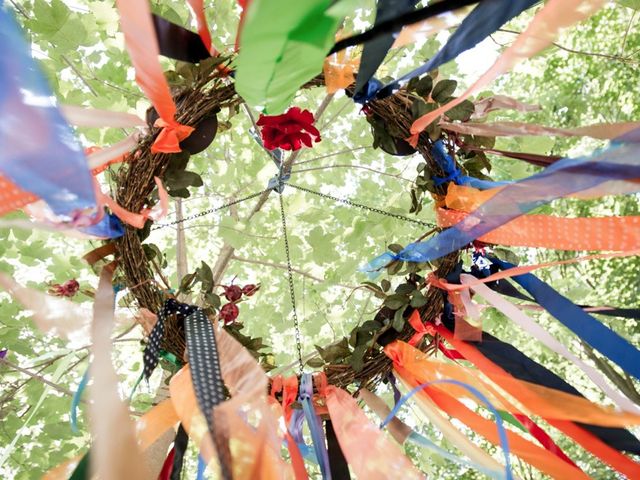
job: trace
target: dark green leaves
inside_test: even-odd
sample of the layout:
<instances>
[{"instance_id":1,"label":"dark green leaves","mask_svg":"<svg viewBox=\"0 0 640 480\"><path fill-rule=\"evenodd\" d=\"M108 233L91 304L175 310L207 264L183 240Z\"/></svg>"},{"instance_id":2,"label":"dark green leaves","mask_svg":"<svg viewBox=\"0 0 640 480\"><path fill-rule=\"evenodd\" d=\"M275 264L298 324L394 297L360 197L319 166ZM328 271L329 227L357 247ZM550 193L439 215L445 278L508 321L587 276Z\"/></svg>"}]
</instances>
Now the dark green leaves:
<instances>
[{"instance_id":1,"label":"dark green leaves","mask_svg":"<svg viewBox=\"0 0 640 480\"><path fill-rule=\"evenodd\" d=\"M468 100L464 100L464 101L447 111L445 115L452 120L466 121L470 119L471 115L474 113L475 109L474 103Z\"/></svg>"},{"instance_id":2,"label":"dark green leaves","mask_svg":"<svg viewBox=\"0 0 640 480\"><path fill-rule=\"evenodd\" d=\"M164 175L164 181L169 195L174 197L185 198L189 197L188 187L199 187L203 185L202 178L194 172L187 171L186 169L190 156L186 150L179 153L172 155L168 166Z\"/></svg>"},{"instance_id":3,"label":"dark green leaves","mask_svg":"<svg viewBox=\"0 0 640 480\"><path fill-rule=\"evenodd\" d=\"M438 82L433 88L431 95L434 100L439 103L443 103L447 101L448 98L452 96L455 91L457 86L457 82L455 80L445 79Z\"/></svg>"},{"instance_id":4,"label":"dark green leaves","mask_svg":"<svg viewBox=\"0 0 640 480\"><path fill-rule=\"evenodd\" d=\"M427 75L419 80L416 86L415 91L418 95L424 98L427 98L431 92L433 85L433 79Z\"/></svg>"}]
</instances>

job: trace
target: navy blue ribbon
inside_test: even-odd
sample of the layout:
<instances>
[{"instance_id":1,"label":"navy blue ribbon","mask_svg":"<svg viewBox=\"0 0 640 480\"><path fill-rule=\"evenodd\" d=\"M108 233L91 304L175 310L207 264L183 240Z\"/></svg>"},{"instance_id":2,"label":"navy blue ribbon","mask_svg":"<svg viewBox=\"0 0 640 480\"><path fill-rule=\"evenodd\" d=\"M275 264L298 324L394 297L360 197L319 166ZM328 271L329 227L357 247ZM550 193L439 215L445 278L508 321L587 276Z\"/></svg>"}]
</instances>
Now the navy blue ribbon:
<instances>
[{"instance_id":1,"label":"navy blue ribbon","mask_svg":"<svg viewBox=\"0 0 640 480\"><path fill-rule=\"evenodd\" d=\"M356 94L365 86L375 73L383 61L387 53L392 46L398 33L403 27L399 26L394 30L388 31L365 43L363 50L356 80L355 90ZM376 17L374 25L379 25L383 22L390 20L399 15L412 11L418 0L378 0L377 5Z\"/></svg>"},{"instance_id":2,"label":"navy blue ribbon","mask_svg":"<svg viewBox=\"0 0 640 480\"><path fill-rule=\"evenodd\" d=\"M391 95L403 85L413 78L433 70L454 59L463 52L472 48L488 37L506 23L538 2L540 0L483 0L463 21L439 52L425 64L383 87L377 94L377 98L383 98Z\"/></svg>"},{"instance_id":3,"label":"navy blue ribbon","mask_svg":"<svg viewBox=\"0 0 640 480\"><path fill-rule=\"evenodd\" d=\"M533 275L529 273L515 276L512 279L525 289L533 298L539 304L580 338L621 367L624 371L640 380L640 351L633 346L625 339L583 310L568 299L557 292L550 286ZM489 259L502 270L507 270L516 266L493 257Z\"/></svg>"}]
</instances>

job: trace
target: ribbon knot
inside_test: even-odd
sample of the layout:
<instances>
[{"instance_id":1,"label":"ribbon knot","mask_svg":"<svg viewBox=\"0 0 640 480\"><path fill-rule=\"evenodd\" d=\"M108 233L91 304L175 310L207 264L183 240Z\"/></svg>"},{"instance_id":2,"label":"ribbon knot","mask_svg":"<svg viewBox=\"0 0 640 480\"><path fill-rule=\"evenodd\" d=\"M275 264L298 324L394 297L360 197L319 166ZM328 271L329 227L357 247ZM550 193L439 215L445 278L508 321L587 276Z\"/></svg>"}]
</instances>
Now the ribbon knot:
<instances>
[{"instance_id":1,"label":"ribbon knot","mask_svg":"<svg viewBox=\"0 0 640 480\"><path fill-rule=\"evenodd\" d=\"M376 97L383 85L379 80L373 78L368 81L360 91L356 93L353 97L354 102L365 105Z\"/></svg>"},{"instance_id":2,"label":"ribbon knot","mask_svg":"<svg viewBox=\"0 0 640 480\"><path fill-rule=\"evenodd\" d=\"M195 129L189 126L183 125L175 121L167 122L163 118L159 118L154 122L154 127L161 128L159 133L151 148L151 153L178 153L182 151L179 144L181 141L190 136Z\"/></svg>"},{"instance_id":3,"label":"ribbon knot","mask_svg":"<svg viewBox=\"0 0 640 480\"><path fill-rule=\"evenodd\" d=\"M416 346L422 339L426 335L435 336L436 331L434 326L430 324L426 324L421 321L420 315L418 310L414 310L409 319L409 323L416 332L411 338L408 343L412 346Z\"/></svg>"}]
</instances>

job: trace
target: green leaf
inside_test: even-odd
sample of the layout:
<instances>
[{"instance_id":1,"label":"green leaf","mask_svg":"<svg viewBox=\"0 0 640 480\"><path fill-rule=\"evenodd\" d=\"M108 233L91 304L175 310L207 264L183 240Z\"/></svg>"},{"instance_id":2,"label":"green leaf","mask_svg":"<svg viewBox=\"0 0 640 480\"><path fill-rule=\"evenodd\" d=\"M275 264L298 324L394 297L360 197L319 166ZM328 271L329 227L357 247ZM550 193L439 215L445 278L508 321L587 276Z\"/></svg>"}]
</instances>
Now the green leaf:
<instances>
[{"instance_id":1,"label":"green leaf","mask_svg":"<svg viewBox=\"0 0 640 480\"><path fill-rule=\"evenodd\" d=\"M468 100L464 100L464 101L450 109L445 114L448 118L452 120L465 121L469 120L475 109L474 103Z\"/></svg>"},{"instance_id":2,"label":"green leaf","mask_svg":"<svg viewBox=\"0 0 640 480\"><path fill-rule=\"evenodd\" d=\"M193 282L196 278L196 273L191 273L186 275L181 279L180 286L179 288L180 292L189 292L191 286Z\"/></svg>"},{"instance_id":3,"label":"green leaf","mask_svg":"<svg viewBox=\"0 0 640 480\"><path fill-rule=\"evenodd\" d=\"M405 322L403 315L406 307L400 309L395 312L394 317L392 324L392 328L398 332L402 332L404 328Z\"/></svg>"},{"instance_id":4,"label":"green leaf","mask_svg":"<svg viewBox=\"0 0 640 480\"><path fill-rule=\"evenodd\" d=\"M396 294L388 296L385 300L384 305L393 310L396 310L409 303L409 297L405 295Z\"/></svg>"},{"instance_id":5,"label":"green leaf","mask_svg":"<svg viewBox=\"0 0 640 480\"><path fill-rule=\"evenodd\" d=\"M349 363L355 372L359 372L363 370L364 364L364 357L368 349L367 345L360 345L355 348L353 352L349 358Z\"/></svg>"},{"instance_id":6,"label":"green leaf","mask_svg":"<svg viewBox=\"0 0 640 480\"><path fill-rule=\"evenodd\" d=\"M496 247L492 249L494 253L499 259L511 263L517 266L519 264L520 260L519 256L512 251L503 247Z\"/></svg>"},{"instance_id":7,"label":"green leaf","mask_svg":"<svg viewBox=\"0 0 640 480\"><path fill-rule=\"evenodd\" d=\"M419 95L424 98L428 97L432 89L433 85L433 79L429 76L425 76L419 81L416 87L415 92Z\"/></svg>"},{"instance_id":8,"label":"green leaf","mask_svg":"<svg viewBox=\"0 0 640 480\"><path fill-rule=\"evenodd\" d=\"M457 82L455 80L445 79L438 82L433 88L431 95L434 100L439 103L444 103L455 91L457 86Z\"/></svg>"},{"instance_id":9,"label":"green leaf","mask_svg":"<svg viewBox=\"0 0 640 480\"><path fill-rule=\"evenodd\" d=\"M428 301L421 291L417 290L412 297L410 304L411 307L415 308L419 308L425 305L426 305L427 301Z\"/></svg>"},{"instance_id":10,"label":"green leaf","mask_svg":"<svg viewBox=\"0 0 640 480\"><path fill-rule=\"evenodd\" d=\"M383 291L383 292L387 292L390 288L391 287L391 283L387 279L383 279L382 281L381 279L381 287Z\"/></svg>"},{"instance_id":11,"label":"green leaf","mask_svg":"<svg viewBox=\"0 0 640 480\"><path fill-rule=\"evenodd\" d=\"M370 320L365 322L358 328L359 331L364 332L371 332L376 331L382 328L383 325L379 322L374 320Z\"/></svg>"},{"instance_id":12,"label":"green leaf","mask_svg":"<svg viewBox=\"0 0 640 480\"><path fill-rule=\"evenodd\" d=\"M397 260L392 262L391 262L387 269L389 275L394 275L396 274L402 269L404 262Z\"/></svg>"},{"instance_id":13,"label":"green leaf","mask_svg":"<svg viewBox=\"0 0 640 480\"><path fill-rule=\"evenodd\" d=\"M415 291L415 287L413 284L409 283L405 283L398 285L395 290L396 294L403 295L407 296L411 294Z\"/></svg>"},{"instance_id":14,"label":"green leaf","mask_svg":"<svg viewBox=\"0 0 640 480\"><path fill-rule=\"evenodd\" d=\"M221 304L221 300L219 296L213 293L206 293L205 295L205 299L207 302L207 304L217 309L220 308Z\"/></svg>"},{"instance_id":15,"label":"green leaf","mask_svg":"<svg viewBox=\"0 0 640 480\"><path fill-rule=\"evenodd\" d=\"M387 249L397 254L403 250L404 248L402 245L393 243L395 244L392 244L388 245Z\"/></svg>"},{"instance_id":16,"label":"green leaf","mask_svg":"<svg viewBox=\"0 0 640 480\"><path fill-rule=\"evenodd\" d=\"M322 358L317 357L313 357L308 360L306 364L310 367L313 368L322 368L325 364L325 363L322 359Z\"/></svg>"},{"instance_id":17,"label":"green leaf","mask_svg":"<svg viewBox=\"0 0 640 480\"><path fill-rule=\"evenodd\" d=\"M212 270L206 262L202 261L200 267L196 270L197 278L201 282L203 291L206 292L210 292L213 290L214 286Z\"/></svg>"}]
</instances>

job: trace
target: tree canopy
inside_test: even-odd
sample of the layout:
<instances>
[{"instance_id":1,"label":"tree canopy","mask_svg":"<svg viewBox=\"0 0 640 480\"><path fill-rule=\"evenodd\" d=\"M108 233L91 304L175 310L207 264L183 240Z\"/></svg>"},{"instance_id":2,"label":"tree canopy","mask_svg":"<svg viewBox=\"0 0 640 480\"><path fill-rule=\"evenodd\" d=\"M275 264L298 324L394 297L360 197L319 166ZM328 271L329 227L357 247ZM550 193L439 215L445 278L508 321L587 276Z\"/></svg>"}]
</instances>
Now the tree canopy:
<instances>
[{"instance_id":1,"label":"tree canopy","mask_svg":"<svg viewBox=\"0 0 640 480\"><path fill-rule=\"evenodd\" d=\"M260 284L260 290L238 306L242 332L263 342L252 345L264 354L263 360L280 369L295 363L296 351L279 203L275 193L257 211L255 198L201 217L197 214L264 190L279 169L250 134L257 112L243 106L218 113L219 129L213 146L189 159L188 167L170 180L183 198L173 196L167 221L198 216L180 224L153 230L147 240L149 254L160 266L171 289L179 290L184 274L196 272L200 280L212 279L211 270L221 273L218 285ZM362 283L368 280L358 268L393 244L407 245L424 232L416 224L286 186L281 196L286 210L289 246L304 358L313 366L322 365L322 352L315 348L348 339L353 328L373 319L384 301ZM600 122L630 121L640 119L640 102L636 99L640 68L640 3L632 0L612 2L587 21L563 33L553 46L500 78L478 97L501 94L542 107L537 112L495 111L488 116L491 121L515 120L568 129ZM6 293L0 293L0 347L10 350L0 369L3 387L0 396L0 474L6 478L23 479L40 478L50 468L87 450L91 438L82 412L75 432L69 424L72 398L89 364L88 338L69 343L38 331L27 312ZM144 118L149 103L136 84L113 3L95 0L19 0L8 2L31 45L32 53L44 70L59 103L136 113ZM421 160L420 156L396 157L372 147L371 127L356 104L343 91L329 96L324 88L300 89L292 104L314 112L322 140L296 157L290 182L308 189L426 222L436 222L432 207L411 215L412 191ZM73 300L90 306L98 278L81 256L100 244L35 230L0 229L0 269L32 288L45 291L53 284L77 278L81 291ZM578 304L640 307L639 256L557 266L540 272L540 277ZM528 337L495 309L483 310L483 329L508 341L573 384L594 401L606 401L580 370ZM439 68L440 77L458 81L458 93L471 83L528 23L534 12L524 13L471 52ZM604 141L576 137L522 136L497 138L495 149L573 157L604 146ZM130 322L116 331L114 364L119 376L122 397L127 398L142 369L142 329ZM535 212L567 216L640 215L637 194L591 200L561 199ZM446 31L434 38L391 51L377 76L394 78L433 55L450 34ZM206 2L214 46L223 52L233 45L240 11L233 0L210 0ZM576 355L614 372L639 401L638 383L571 337L570 332L545 313L533 312L537 322L563 340ZM428 474L442 478L482 478L480 473L458 466L414 446L407 446L408 455ZM540 169L524 162L488 154L491 168L478 170L496 180L521 179ZM613 472L572 442L552 432L554 439L592 478L610 478ZM580 253L510 247L503 255L525 264L576 257ZM77 128L83 145L112 145L128 136L127 130ZM173 22L196 27L185 2L153 1L153 11ZM138 415L150 408L164 377L158 370L147 386L143 381L130 406ZM638 346L640 333L636 320L611 317L602 321ZM373 21L374 1L361 2L356 16L345 21L345 31L358 31ZM425 421L415 427L451 451L437 429ZM514 471L522 478L544 478L540 473L515 464ZM162 59L164 69L189 76L186 66ZM111 187L119 166L109 168L104 184ZM385 272L382 276L395 287L403 277ZM498 458L501 453L478 437L477 441ZM132 301L121 296L120 308L126 312ZM426 195L423 207L433 201Z\"/></svg>"}]
</instances>

